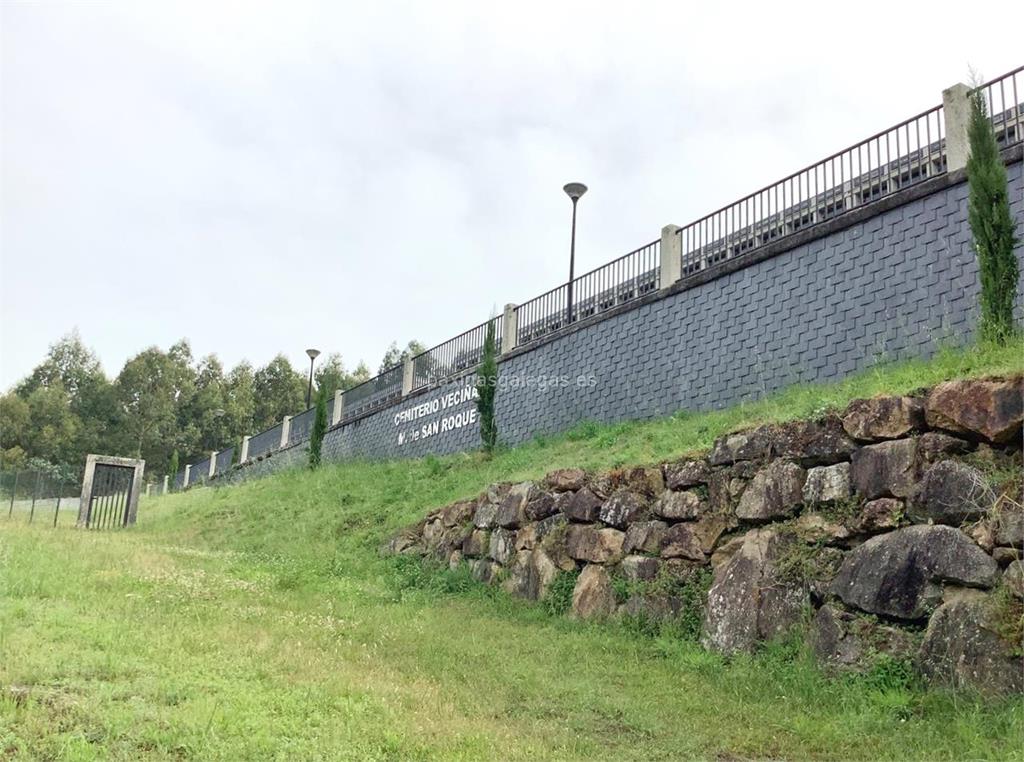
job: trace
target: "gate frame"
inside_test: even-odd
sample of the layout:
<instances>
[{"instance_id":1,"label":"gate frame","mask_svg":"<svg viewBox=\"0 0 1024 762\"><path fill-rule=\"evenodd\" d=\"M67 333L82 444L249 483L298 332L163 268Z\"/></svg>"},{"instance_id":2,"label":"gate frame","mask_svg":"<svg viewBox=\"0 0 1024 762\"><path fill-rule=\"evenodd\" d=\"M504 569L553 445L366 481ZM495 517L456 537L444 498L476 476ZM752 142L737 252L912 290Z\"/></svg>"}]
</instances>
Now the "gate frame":
<instances>
[{"instance_id":1,"label":"gate frame","mask_svg":"<svg viewBox=\"0 0 1024 762\"><path fill-rule=\"evenodd\" d=\"M76 524L76 528L86 528L90 502L91 502L95 469L97 465L106 465L120 467L129 467L134 469L128 505L128 517L126 526L130 526L135 524L145 465L145 460L92 454L88 454L83 478L79 512Z\"/></svg>"}]
</instances>

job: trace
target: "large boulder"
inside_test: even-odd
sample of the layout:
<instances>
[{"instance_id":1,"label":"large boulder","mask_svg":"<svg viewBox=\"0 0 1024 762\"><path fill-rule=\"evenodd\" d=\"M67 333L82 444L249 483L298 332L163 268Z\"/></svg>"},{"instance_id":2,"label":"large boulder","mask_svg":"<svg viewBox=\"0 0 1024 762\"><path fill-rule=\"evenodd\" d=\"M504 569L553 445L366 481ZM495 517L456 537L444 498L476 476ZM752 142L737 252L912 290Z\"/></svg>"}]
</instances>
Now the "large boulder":
<instances>
[{"instance_id":1,"label":"large boulder","mask_svg":"<svg viewBox=\"0 0 1024 762\"><path fill-rule=\"evenodd\" d=\"M913 636L903 629L882 624L863 615L859 616L827 604L819 608L812 623L810 637L811 646L820 665L829 670L841 670L864 671L870 668L879 655L883 654L898 658L906 658L913 654L915 644Z\"/></svg>"},{"instance_id":2,"label":"large boulder","mask_svg":"<svg viewBox=\"0 0 1024 762\"><path fill-rule=\"evenodd\" d=\"M1009 695L1024 692L1024 663L1015 651L1021 644L1008 642L1000 636L994 602L985 598L959 598L939 607L930 619L918 659L918 668L928 679L957 688L969 688L989 695Z\"/></svg>"},{"instance_id":3,"label":"large boulder","mask_svg":"<svg viewBox=\"0 0 1024 762\"><path fill-rule=\"evenodd\" d=\"M663 542L664 533L668 526L664 521L653 520L635 522L628 527L625 534L623 552L628 553L640 552L654 554L659 553Z\"/></svg>"},{"instance_id":4,"label":"large boulder","mask_svg":"<svg viewBox=\"0 0 1024 762\"><path fill-rule=\"evenodd\" d=\"M710 555L715 548L719 539L725 531L734 527L738 523L723 515L706 515L698 520L687 525L704 554Z\"/></svg>"},{"instance_id":5,"label":"large boulder","mask_svg":"<svg viewBox=\"0 0 1024 762\"><path fill-rule=\"evenodd\" d=\"M586 566L578 577L573 593L572 606L572 616L581 619L605 618L611 616L615 611L616 604L614 592L609 574L603 566L590 564Z\"/></svg>"},{"instance_id":6,"label":"large boulder","mask_svg":"<svg viewBox=\"0 0 1024 762\"><path fill-rule=\"evenodd\" d=\"M527 503L524 509L524 513L526 521L539 521L555 514L559 512L558 502L554 496L547 493L541 492L530 499Z\"/></svg>"},{"instance_id":7,"label":"large boulder","mask_svg":"<svg viewBox=\"0 0 1024 762\"><path fill-rule=\"evenodd\" d=\"M631 582L636 582L651 581L657 577L662 563L660 559L636 555L625 556L620 565L620 569L624 577Z\"/></svg>"},{"instance_id":8,"label":"large boulder","mask_svg":"<svg viewBox=\"0 0 1024 762\"><path fill-rule=\"evenodd\" d=\"M713 513L724 514L731 513L747 484L747 480L737 476L729 470L720 470L711 475L708 484L708 507Z\"/></svg>"},{"instance_id":9,"label":"large boulder","mask_svg":"<svg viewBox=\"0 0 1024 762\"><path fill-rule=\"evenodd\" d=\"M704 508L701 498L697 493L690 491L681 491L665 490L654 505L653 512L656 516L670 520L691 520L697 518Z\"/></svg>"},{"instance_id":10,"label":"large boulder","mask_svg":"<svg viewBox=\"0 0 1024 762\"><path fill-rule=\"evenodd\" d=\"M918 525L873 537L847 554L829 590L848 605L869 613L910 621L923 619L942 599L942 582L969 587L989 588L998 580L998 567L993 559L985 553L961 531L945 525Z\"/></svg>"},{"instance_id":11,"label":"large boulder","mask_svg":"<svg viewBox=\"0 0 1024 762\"><path fill-rule=\"evenodd\" d=\"M516 529L526 521L525 510L528 501L540 493L533 482L524 482L512 486L499 505L495 520L498 526L510 529Z\"/></svg>"},{"instance_id":12,"label":"large boulder","mask_svg":"<svg viewBox=\"0 0 1024 762\"><path fill-rule=\"evenodd\" d=\"M734 433L721 437L714 442L711 452L708 457L708 463L712 466L729 465L739 461L761 461L766 460L770 457L772 450L772 441L771 432L768 427L761 427L754 430Z\"/></svg>"},{"instance_id":13,"label":"large boulder","mask_svg":"<svg viewBox=\"0 0 1024 762\"><path fill-rule=\"evenodd\" d=\"M513 531L503 528L498 528L492 532L490 539L488 556L499 564L504 565L508 563L516 553L516 535Z\"/></svg>"},{"instance_id":14,"label":"large boulder","mask_svg":"<svg viewBox=\"0 0 1024 762\"><path fill-rule=\"evenodd\" d=\"M842 462L829 466L814 467L808 470L803 489L803 503L808 506L812 506L827 503L837 503L848 499L852 494L849 463Z\"/></svg>"},{"instance_id":15,"label":"large boulder","mask_svg":"<svg viewBox=\"0 0 1024 762\"><path fill-rule=\"evenodd\" d=\"M473 525L478 529L492 529L497 527L497 515L499 506L495 503L485 500L481 500L478 505L473 516Z\"/></svg>"},{"instance_id":16,"label":"large boulder","mask_svg":"<svg viewBox=\"0 0 1024 762\"><path fill-rule=\"evenodd\" d=\"M939 431L929 431L918 437L917 454L921 462L929 464L946 459L951 456L966 454L974 448L975 444Z\"/></svg>"},{"instance_id":17,"label":"large boulder","mask_svg":"<svg viewBox=\"0 0 1024 762\"><path fill-rule=\"evenodd\" d=\"M890 530L898 527L904 515L904 502L894 498L878 498L864 504L859 513L851 523L850 528L860 534L873 534Z\"/></svg>"},{"instance_id":18,"label":"large boulder","mask_svg":"<svg viewBox=\"0 0 1024 762\"><path fill-rule=\"evenodd\" d=\"M503 585L504 589L512 595L530 600L536 600L544 597L549 586L558 574L559 569L543 549L538 548L532 551L519 551L509 567L508 575Z\"/></svg>"},{"instance_id":19,"label":"large boulder","mask_svg":"<svg viewBox=\"0 0 1024 762\"><path fill-rule=\"evenodd\" d=\"M602 500L593 491L585 487L572 494L569 500L561 506L561 510L570 521L589 523L596 520L602 505Z\"/></svg>"},{"instance_id":20,"label":"large boulder","mask_svg":"<svg viewBox=\"0 0 1024 762\"><path fill-rule=\"evenodd\" d=\"M580 489L584 486L586 479L586 474L582 469L574 468L560 469L550 472L545 476L544 483L546 487L555 492L565 492L576 491Z\"/></svg>"},{"instance_id":21,"label":"large boulder","mask_svg":"<svg viewBox=\"0 0 1024 762\"><path fill-rule=\"evenodd\" d=\"M687 523L680 523L671 526L666 529L662 537L661 556L665 558L682 558L697 561L704 561L705 555L701 542L695 533L691 524Z\"/></svg>"},{"instance_id":22,"label":"large boulder","mask_svg":"<svg viewBox=\"0 0 1024 762\"><path fill-rule=\"evenodd\" d=\"M851 459L851 479L857 493L870 500L880 497L892 497L905 498L912 494L916 486L919 474L917 454L917 442L913 439L903 439L883 442L878 444L863 447L854 452Z\"/></svg>"},{"instance_id":23,"label":"large boulder","mask_svg":"<svg viewBox=\"0 0 1024 762\"><path fill-rule=\"evenodd\" d=\"M476 501L470 500L463 500L452 504L442 509L439 514L441 520L444 526L450 528L458 526L463 526L471 521L476 509Z\"/></svg>"},{"instance_id":24,"label":"large boulder","mask_svg":"<svg viewBox=\"0 0 1024 762\"><path fill-rule=\"evenodd\" d=\"M921 522L931 522L959 526L965 522L981 518L991 512L996 500L996 495L982 474L977 470L967 465L953 461L939 461L927 470L908 504L908 514L911 519Z\"/></svg>"},{"instance_id":25,"label":"large boulder","mask_svg":"<svg viewBox=\"0 0 1024 762\"><path fill-rule=\"evenodd\" d=\"M945 382L933 388L926 398L926 418L930 426L975 438L980 438L997 443L1008 443L1020 439L1024 420L1024 376L1018 376L1010 379L1000 380L967 379Z\"/></svg>"},{"instance_id":26,"label":"large boulder","mask_svg":"<svg viewBox=\"0 0 1024 762\"><path fill-rule=\"evenodd\" d=\"M467 557L479 557L487 555L489 548L490 534L487 530L475 529L463 540L462 551L463 555Z\"/></svg>"},{"instance_id":27,"label":"large boulder","mask_svg":"<svg viewBox=\"0 0 1024 762\"><path fill-rule=\"evenodd\" d=\"M718 566L709 595L702 640L705 646L726 653L752 650L759 641L781 634L798 624L809 598L805 590L795 585L787 584L776 578L775 561L781 548L777 530L765 527L747 532L741 545L728 562Z\"/></svg>"},{"instance_id":28,"label":"large boulder","mask_svg":"<svg viewBox=\"0 0 1024 762\"><path fill-rule=\"evenodd\" d=\"M567 527L566 542L569 555L574 559L591 563L608 563L621 556L625 536L623 532L610 528L598 528L592 525L571 524Z\"/></svg>"},{"instance_id":29,"label":"large boulder","mask_svg":"<svg viewBox=\"0 0 1024 762\"><path fill-rule=\"evenodd\" d=\"M792 462L777 460L758 472L743 492L736 510L736 516L742 520L764 522L787 517L796 513L802 501L802 492L806 477L806 473L803 468Z\"/></svg>"},{"instance_id":30,"label":"large boulder","mask_svg":"<svg viewBox=\"0 0 1024 762\"><path fill-rule=\"evenodd\" d=\"M629 489L619 488L602 505L598 514L599 521L619 529L624 529L632 522L640 517L647 508L647 500L639 494Z\"/></svg>"},{"instance_id":31,"label":"large boulder","mask_svg":"<svg viewBox=\"0 0 1024 762\"><path fill-rule=\"evenodd\" d=\"M673 490L685 489L706 484L711 474L711 469L704 460L685 460L672 463L663 464L663 474L665 482L667 488Z\"/></svg>"},{"instance_id":32,"label":"large boulder","mask_svg":"<svg viewBox=\"0 0 1024 762\"><path fill-rule=\"evenodd\" d=\"M800 420L790 421L775 427L771 437L772 441L772 453L774 457L793 460L806 467L833 464L848 459L856 447L855 443L846 435L841 420L836 416L830 415L817 420Z\"/></svg>"},{"instance_id":33,"label":"large boulder","mask_svg":"<svg viewBox=\"0 0 1024 762\"><path fill-rule=\"evenodd\" d=\"M1018 549L1024 547L1024 509L1014 501L1001 500L996 521L995 540L996 544L1002 546L1010 546Z\"/></svg>"},{"instance_id":34,"label":"large boulder","mask_svg":"<svg viewBox=\"0 0 1024 762\"><path fill-rule=\"evenodd\" d=\"M850 436L858 440L869 441L897 439L922 428L925 423L924 403L918 398L906 396L887 396L870 399L858 399L850 403L842 419L843 427Z\"/></svg>"}]
</instances>

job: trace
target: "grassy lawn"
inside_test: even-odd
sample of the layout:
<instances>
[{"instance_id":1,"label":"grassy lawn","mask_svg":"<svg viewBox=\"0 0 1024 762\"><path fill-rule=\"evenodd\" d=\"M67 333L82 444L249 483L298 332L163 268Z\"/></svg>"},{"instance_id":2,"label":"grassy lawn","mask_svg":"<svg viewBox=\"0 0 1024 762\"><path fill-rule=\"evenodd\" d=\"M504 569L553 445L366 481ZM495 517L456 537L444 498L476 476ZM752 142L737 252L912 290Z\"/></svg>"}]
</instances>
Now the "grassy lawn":
<instances>
[{"instance_id":1,"label":"grassy lawn","mask_svg":"<svg viewBox=\"0 0 1024 762\"><path fill-rule=\"evenodd\" d=\"M931 362L885 366L838 385L795 389L762 403L720 412L614 426L582 425L568 434L501 453L488 461L475 454L408 462L335 464L312 474L299 470L225 489L204 488L144 502L136 529L103 534L0 519L0 751L25 759L797 759L1024 759L1024 709L1019 702L990 703L970 696L922 689L896 665L862 677L829 678L818 673L794 644L777 644L754 656L724 660L681 638L637 633L620 624L577 624L470 582L463 574L435 572L379 556L378 547L395 529L420 517L427 509L476 492L491 481L536 477L553 467L582 465L591 468L658 461L706 446L716 435L738 426L819 412L858 396L911 390L950 377L1024 369L1024 345L1000 351L945 352Z\"/></svg>"}]
</instances>

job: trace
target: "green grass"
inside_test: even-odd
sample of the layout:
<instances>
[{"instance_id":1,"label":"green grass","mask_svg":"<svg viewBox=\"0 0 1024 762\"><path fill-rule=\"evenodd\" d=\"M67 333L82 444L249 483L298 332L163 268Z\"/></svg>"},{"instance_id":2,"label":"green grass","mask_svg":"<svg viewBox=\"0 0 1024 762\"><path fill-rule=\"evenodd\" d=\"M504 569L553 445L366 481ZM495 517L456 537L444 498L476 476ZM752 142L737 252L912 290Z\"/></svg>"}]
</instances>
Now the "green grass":
<instances>
[{"instance_id":1,"label":"green grass","mask_svg":"<svg viewBox=\"0 0 1024 762\"><path fill-rule=\"evenodd\" d=\"M723 660L675 633L658 634L626 624L583 625L472 582L464 572L438 572L413 561L381 558L377 549L392 532L436 506L476 492L491 481L532 478L558 466L606 467L663 460L706 446L715 436L739 426L823 412L856 396L909 391L953 376L1020 371L1024 361L1020 344L1001 351L944 352L931 362L888 366L834 386L794 389L764 402L720 412L613 426L590 425L486 459L476 454L398 463L354 463L288 472L223 490L205 488L142 503L138 528L104 534L0 520L0 750L25 759L879 759L1023 759L1024 713L1018 701L998 703L919 687L901 663L882 664L867 677L827 678L794 643L774 644L755 656Z\"/></svg>"}]
</instances>

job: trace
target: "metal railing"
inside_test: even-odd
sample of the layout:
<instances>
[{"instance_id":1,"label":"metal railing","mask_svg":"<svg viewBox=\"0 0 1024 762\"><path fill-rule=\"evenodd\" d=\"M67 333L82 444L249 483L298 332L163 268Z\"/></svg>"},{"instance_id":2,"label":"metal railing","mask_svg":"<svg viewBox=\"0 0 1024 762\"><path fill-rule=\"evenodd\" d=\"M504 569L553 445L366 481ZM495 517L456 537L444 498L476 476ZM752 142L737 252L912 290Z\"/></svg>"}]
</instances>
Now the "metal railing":
<instances>
[{"instance_id":1,"label":"metal railing","mask_svg":"<svg viewBox=\"0 0 1024 762\"><path fill-rule=\"evenodd\" d=\"M280 444L282 423L277 425L255 435L250 438L248 450L248 458L252 459L278 448Z\"/></svg>"},{"instance_id":2,"label":"metal railing","mask_svg":"<svg viewBox=\"0 0 1024 762\"><path fill-rule=\"evenodd\" d=\"M18 469L0 472L0 505L5 512L8 520L24 520L30 523L37 521L52 522L52 526L57 526L59 517L70 513L76 520L79 507L79 484L43 471L31 469Z\"/></svg>"},{"instance_id":3,"label":"metal railing","mask_svg":"<svg viewBox=\"0 0 1024 762\"><path fill-rule=\"evenodd\" d=\"M605 265L573 279L571 315L569 305L569 283L563 284L517 307L517 345L538 339L569 324L658 290L660 286L660 240L656 240Z\"/></svg>"},{"instance_id":4,"label":"metal railing","mask_svg":"<svg viewBox=\"0 0 1024 762\"><path fill-rule=\"evenodd\" d=\"M684 279L720 262L739 257L855 210L946 172L945 113L940 104L742 198L679 229L680 273ZM656 292L661 284L661 240L650 243L540 295L516 307L516 346L531 343L572 323ZM480 362L487 321L412 358L413 391L472 370ZM1024 65L979 87L988 108L998 142L1004 147L1024 141ZM381 408L402 397L404 367L397 365L343 393L343 423ZM280 447L281 424L250 438L247 457L254 458ZM308 439L315 413L312 408L292 417L287 445ZM495 317L498 347L505 329L503 316ZM197 469L207 476L200 463L192 469L190 481L197 481ZM329 401L328 420L333 421L333 398ZM222 471L219 455L216 472Z\"/></svg>"},{"instance_id":5,"label":"metal railing","mask_svg":"<svg viewBox=\"0 0 1024 762\"><path fill-rule=\"evenodd\" d=\"M997 142L1003 148L1024 141L1024 84L1024 65L1008 73L979 86L976 90L980 91L988 113L992 121Z\"/></svg>"},{"instance_id":6,"label":"metal railing","mask_svg":"<svg viewBox=\"0 0 1024 762\"><path fill-rule=\"evenodd\" d=\"M175 475L171 481L171 486L172 490L181 490L184 486L185 469L183 468Z\"/></svg>"},{"instance_id":7,"label":"metal railing","mask_svg":"<svg viewBox=\"0 0 1024 762\"><path fill-rule=\"evenodd\" d=\"M386 370L380 374L344 392L344 405L343 420L347 420L386 405L392 401L401 397L402 393L403 365L397 365Z\"/></svg>"},{"instance_id":8,"label":"metal railing","mask_svg":"<svg viewBox=\"0 0 1024 762\"><path fill-rule=\"evenodd\" d=\"M211 460L209 456L191 466L189 477L189 485L197 484L208 479Z\"/></svg>"},{"instance_id":9,"label":"metal railing","mask_svg":"<svg viewBox=\"0 0 1024 762\"><path fill-rule=\"evenodd\" d=\"M225 449L217 453L214 473L219 474L229 469L233 462L235 450L234 446Z\"/></svg>"},{"instance_id":10,"label":"metal railing","mask_svg":"<svg viewBox=\"0 0 1024 762\"><path fill-rule=\"evenodd\" d=\"M680 229L677 233L681 239L682 273L684 277L723 261L737 257L895 193L900 190L945 172L945 153L943 107L937 106L755 192Z\"/></svg>"},{"instance_id":11,"label":"metal railing","mask_svg":"<svg viewBox=\"0 0 1024 762\"><path fill-rule=\"evenodd\" d=\"M292 417L289 428L289 433L287 444L291 445L309 438L315 418L315 406Z\"/></svg>"},{"instance_id":12,"label":"metal railing","mask_svg":"<svg viewBox=\"0 0 1024 762\"><path fill-rule=\"evenodd\" d=\"M418 355L413 358L413 390L436 384L446 379L454 377L475 367L481 360L488 327L490 323L494 324L496 346L500 352L504 322L504 315L499 315L461 334Z\"/></svg>"}]
</instances>

